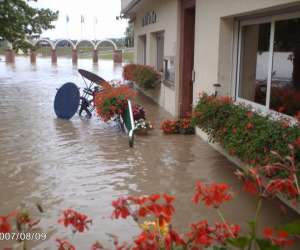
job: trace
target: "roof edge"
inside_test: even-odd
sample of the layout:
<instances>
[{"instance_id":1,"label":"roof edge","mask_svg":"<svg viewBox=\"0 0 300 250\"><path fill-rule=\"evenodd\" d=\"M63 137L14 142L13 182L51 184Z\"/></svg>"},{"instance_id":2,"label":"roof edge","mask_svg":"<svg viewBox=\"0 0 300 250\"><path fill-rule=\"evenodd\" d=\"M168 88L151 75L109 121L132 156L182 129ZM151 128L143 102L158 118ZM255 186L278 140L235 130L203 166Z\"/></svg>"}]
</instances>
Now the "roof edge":
<instances>
[{"instance_id":1,"label":"roof edge","mask_svg":"<svg viewBox=\"0 0 300 250\"><path fill-rule=\"evenodd\" d=\"M125 15L129 14L129 11L137 5L141 0L132 0L125 8L121 10L121 13Z\"/></svg>"}]
</instances>

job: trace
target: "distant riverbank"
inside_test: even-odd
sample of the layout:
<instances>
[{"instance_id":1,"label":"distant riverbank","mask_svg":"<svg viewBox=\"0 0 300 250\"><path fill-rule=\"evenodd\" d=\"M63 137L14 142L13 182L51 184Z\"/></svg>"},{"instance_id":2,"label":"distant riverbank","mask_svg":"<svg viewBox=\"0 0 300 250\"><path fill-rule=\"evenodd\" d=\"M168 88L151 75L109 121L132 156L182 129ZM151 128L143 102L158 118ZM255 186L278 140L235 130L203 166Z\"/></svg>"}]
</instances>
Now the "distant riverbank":
<instances>
[{"instance_id":1,"label":"distant riverbank","mask_svg":"<svg viewBox=\"0 0 300 250\"><path fill-rule=\"evenodd\" d=\"M93 54L92 48L87 47L83 47L78 49L78 57L81 58L92 58L92 52ZM134 61L134 50L131 48L126 48L124 49L123 50L123 60L130 63ZM101 59L108 60L112 60L113 58L113 51L111 50L98 50L98 54L100 61ZM56 49L57 56L71 57L72 53L72 49L68 47L68 48L64 47L62 48L60 47ZM42 47L37 50L37 55L40 57L48 57L52 54L50 48L46 47ZM0 48L0 54L4 55L5 50L4 48Z\"/></svg>"}]
</instances>

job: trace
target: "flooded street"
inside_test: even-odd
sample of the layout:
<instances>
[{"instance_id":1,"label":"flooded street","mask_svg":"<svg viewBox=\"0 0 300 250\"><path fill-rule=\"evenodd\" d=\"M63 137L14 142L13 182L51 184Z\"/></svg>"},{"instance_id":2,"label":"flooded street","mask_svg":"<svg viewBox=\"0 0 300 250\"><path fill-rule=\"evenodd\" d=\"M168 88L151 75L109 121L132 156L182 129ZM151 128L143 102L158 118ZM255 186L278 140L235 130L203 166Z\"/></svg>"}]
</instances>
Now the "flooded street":
<instances>
[{"instance_id":1,"label":"flooded street","mask_svg":"<svg viewBox=\"0 0 300 250\"><path fill-rule=\"evenodd\" d=\"M145 107L147 118L154 123L155 128L149 136L136 137L134 148L128 148L128 137L122 133L116 125L103 123L95 115L90 121L82 121L76 114L71 121L58 120L54 114L53 103L56 90L64 83L70 81L82 87L84 82L68 58L58 58L58 66L51 66L50 58L38 58L37 65L31 66L28 58L18 57L14 67L0 61L0 216L14 209L22 203L30 204L41 203L46 211L41 224L42 231L48 233L48 240L35 245L35 249L55 249L55 238L66 237L80 249L87 249L96 240L103 242L106 246L110 246L106 233L114 233L120 235L121 239L130 241L138 230L133 220L121 221L111 221L110 216L112 211L111 201L123 195L149 194L166 192L176 196L176 207L175 226L182 232L190 222L206 218L213 222L217 220L215 211L192 205L191 200L196 180L223 182L231 185L236 197L233 201L225 205L223 209L225 216L230 222L241 224L244 229L247 221L254 217L255 201L251 196L241 192L241 185L232 172L235 166L196 136L163 135L159 128L161 120L170 116L150 100L142 96L138 96L136 102ZM70 231L57 224L57 220L62 210L70 207L89 215L93 220L93 224L88 232L81 235L72 235ZM107 80L120 79L122 68L111 61L100 60L98 66L93 66L91 59L80 59L77 67L92 71ZM281 215L278 201L266 201L263 206L262 217L262 225L272 226L298 218L296 214L289 210L287 215ZM7 244L0 241L0 250Z\"/></svg>"}]
</instances>

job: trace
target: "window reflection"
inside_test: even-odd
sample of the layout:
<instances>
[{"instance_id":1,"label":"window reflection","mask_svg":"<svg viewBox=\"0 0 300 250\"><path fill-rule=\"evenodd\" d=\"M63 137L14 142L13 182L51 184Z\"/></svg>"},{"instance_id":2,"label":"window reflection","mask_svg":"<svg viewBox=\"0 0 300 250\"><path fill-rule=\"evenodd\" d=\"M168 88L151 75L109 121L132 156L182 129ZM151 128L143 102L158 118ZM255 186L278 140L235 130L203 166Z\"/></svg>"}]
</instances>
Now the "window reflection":
<instances>
[{"instance_id":1,"label":"window reflection","mask_svg":"<svg viewBox=\"0 0 300 250\"><path fill-rule=\"evenodd\" d=\"M300 19L289 19L291 20L277 21L275 24L274 44L273 61L273 65L271 87L270 108L277 111L293 116L300 110Z\"/></svg>"},{"instance_id":2,"label":"window reflection","mask_svg":"<svg viewBox=\"0 0 300 250\"><path fill-rule=\"evenodd\" d=\"M268 69L269 51L271 23L265 23L263 24L259 24L243 26L242 29L241 59L240 74L239 97L254 102L264 105L266 104L266 93L267 87Z\"/></svg>"}]
</instances>

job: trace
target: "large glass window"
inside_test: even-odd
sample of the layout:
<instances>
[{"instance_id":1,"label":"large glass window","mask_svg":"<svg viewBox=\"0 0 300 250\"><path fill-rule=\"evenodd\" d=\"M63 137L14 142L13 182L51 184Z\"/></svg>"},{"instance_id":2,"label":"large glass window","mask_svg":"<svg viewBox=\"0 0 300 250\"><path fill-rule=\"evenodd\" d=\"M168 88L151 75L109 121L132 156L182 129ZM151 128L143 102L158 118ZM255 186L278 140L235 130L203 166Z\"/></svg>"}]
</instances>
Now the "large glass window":
<instances>
[{"instance_id":1,"label":"large glass window","mask_svg":"<svg viewBox=\"0 0 300 250\"><path fill-rule=\"evenodd\" d=\"M267 88L268 68L269 53L270 35L271 23L265 23L263 24L248 25L242 27L241 57L240 76L240 82L238 95L242 98L250 101L264 105L266 104L266 92Z\"/></svg>"},{"instance_id":2,"label":"large glass window","mask_svg":"<svg viewBox=\"0 0 300 250\"><path fill-rule=\"evenodd\" d=\"M265 21L260 23L246 24L241 23L240 36L239 66L238 89L237 96L238 98L262 105L269 109L293 116L300 112L300 18L283 19L280 16L276 17L270 17L270 21Z\"/></svg>"},{"instance_id":3,"label":"large glass window","mask_svg":"<svg viewBox=\"0 0 300 250\"><path fill-rule=\"evenodd\" d=\"M273 53L273 64L271 86L270 109L282 112L288 115L294 116L300 109L300 19L291 19L289 20L279 21L275 22L274 48Z\"/></svg>"},{"instance_id":4,"label":"large glass window","mask_svg":"<svg viewBox=\"0 0 300 250\"><path fill-rule=\"evenodd\" d=\"M157 46L156 67L159 72L163 72L163 68L164 52L164 32L160 32L156 33L156 44Z\"/></svg>"},{"instance_id":5,"label":"large glass window","mask_svg":"<svg viewBox=\"0 0 300 250\"><path fill-rule=\"evenodd\" d=\"M146 65L147 61L147 57L146 59L147 53L147 39L146 35L141 35L140 37L139 35L138 44L138 63L141 64Z\"/></svg>"}]
</instances>

